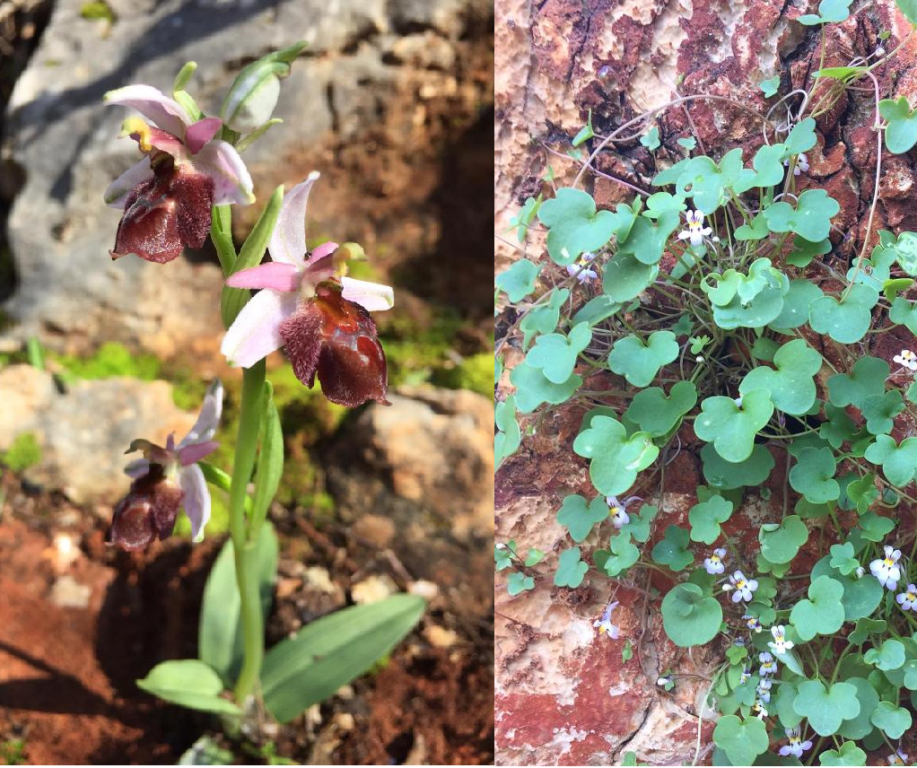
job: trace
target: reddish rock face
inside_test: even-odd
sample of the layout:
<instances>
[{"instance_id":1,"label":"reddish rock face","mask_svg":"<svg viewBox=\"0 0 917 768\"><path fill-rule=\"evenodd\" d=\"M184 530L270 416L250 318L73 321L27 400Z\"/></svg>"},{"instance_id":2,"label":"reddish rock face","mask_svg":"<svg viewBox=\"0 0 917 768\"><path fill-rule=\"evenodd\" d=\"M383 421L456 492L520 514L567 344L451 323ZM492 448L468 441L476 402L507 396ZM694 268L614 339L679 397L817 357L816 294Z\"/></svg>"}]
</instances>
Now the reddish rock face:
<instances>
[{"instance_id":1,"label":"reddish rock face","mask_svg":"<svg viewBox=\"0 0 917 768\"><path fill-rule=\"evenodd\" d=\"M670 669L682 674L706 676L722 655L723 648L696 649L689 655L669 644L662 630L657 597L669 587L664 578L638 570L625 586L592 572L578 590L557 589L551 582L558 552L571 544L555 517L564 496L577 493L593 496L585 461L573 454L571 445L588 405L580 402L527 419L534 432L496 478L496 540L515 539L523 553L531 546L549 552L534 590L514 599L507 597L504 574L497 574L497 764L615 764L633 750L641 762L672 765L709 762L712 713L700 710L708 683L701 676L681 679L671 694L654 685L658 675ZM715 158L740 145L747 161L762 141L760 116L769 109L758 84L778 73L782 75L781 94L805 84L823 57L818 28L805 28L793 20L818 4L730 3L636 0L546 0L499 0L497 7L495 219L501 233L527 196L543 191L541 177L550 163L559 186L571 183L579 164L561 156L591 110L596 133L601 134L680 95L713 94L732 101L699 100L664 112L659 124L664 149L679 157L678 138L696 134L699 148ZM917 174L912 156L883 155L883 185L868 243L866 217L875 185L876 140L873 96L865 92L846 94L817 121L818 146L810 153L810 173L797 186L823 186L842 206L831 236L838 266L877 242L879 229L917 229L913 192ZM824 66L840 65L876 49L883 29L892 34L882 45L892 51L910 30L891 0L878 0L846 23L827 28ZM703 480L693 432L682 429L683 450L666 469L665 493L651 543L661 537L667 524L683 524ZM776 466L769 481L770 499L751 492L726 530L754 555L759 526L781 515L785 454L773 449ZM597 160L599 171L649 190L654 158L633 138ZM909 40L890 65L875 70L882 92L917 96L917 39ZM601 208L632 198L632 191L609 178L587 179ZM613 618L622 631L620 641L596 634L592 623L612 599L621 603ZM872 353L888 360L904 345L895 333L883 334ZM499 272L523 254L507 242L497 240L496 267ZM524 249L529 258L543 258L543 233L532 232ZM580 546L585 560L607 542L607 532L593 535ZM630 491L657 504L658 483ZM917 426L898 420L895 437L917 433ZM634 657L624 662L622 652L627 638L634 646ZM542 271L542 282L560 278L550 267ZM518 361L514 352L506 361L508 369ZM694 755L700 726L700 755ZM498 397L508 392L508 375Z\"/></svg>"}]
</instances>

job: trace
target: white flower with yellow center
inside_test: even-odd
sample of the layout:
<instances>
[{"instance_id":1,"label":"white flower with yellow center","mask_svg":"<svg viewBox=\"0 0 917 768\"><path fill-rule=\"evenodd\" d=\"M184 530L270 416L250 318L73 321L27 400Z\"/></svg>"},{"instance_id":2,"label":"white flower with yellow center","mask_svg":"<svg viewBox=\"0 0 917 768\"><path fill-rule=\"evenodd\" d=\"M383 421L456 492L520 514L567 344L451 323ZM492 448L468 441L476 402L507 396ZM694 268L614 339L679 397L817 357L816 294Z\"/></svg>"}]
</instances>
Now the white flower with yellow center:
<instances>
[{"instance_id":1,"label":"white flower with yellow center","mask_svg":"<svg viewBox=\"0 0 917 768\"><path fill-rule=\"evenodd\" d=\"M587 267L596 257L594 253L588 252L583 254L577 262L566 266L566 270L570 276L576 275L578 282L582 284L598 278L597 272Z\"/></svg>"},{"instance_id":2,"label":"white flower with yellow center","mask_svg":"<svg viewBox=\"0 0 917 768\"><path fill-rule=\"evenodd\" d=\"M771 627L771 632L774 638L773 642L768 642L768 646L777 654L781 654L786 652L790 649L794 647L794 642L786 640L785 633L785 628L782 624Z\"/></svg>"},{"instance_id":3,"label":"white flower with yellow center","mask_svg":"<svg viewBox=\"0 0 917 768\"><path fill-rule=\"evenodd\" d=\"M907 349L903 349L899 354L893 357L893 362L897 363L913 372L917 372L917 353Z\"/></svg>"},{"instance_id":4,"label":"white flower with yellow center","mask_svg":"<svg viewBox=\"0 0 917 768\"><path fill-rule=\"evenodd\" d=\"M778 667L777 663L771 653L767 652L763 652L759 654L759 660L761 664L759 672L761 676L767 676L776 674Z\"/></svg>"},{"instance_id":5,"label":"white flower with yellow center","mask_svg":"<svg viewBox=\"0 0 917 768\"><path fill-rule=\"evenodd\" d=\"M753 594L758 589L758 584L757 580L751 579L747 579L741 571L736 571L729 579L730 584L722 586L724 591L734 590L731 599L734 602L744 601L748 602L752 600Z\"/></svg>"},{"instance_id":6,"label":"white flower with yellow center","mask_svg":"<svg viewBox=\"0 0 917 768\"><path fill-rule=\"evenodd\" d=\"M629 523L630 518L624 508L619 506L612 506L610 509L610 514L613 526L617 529L621 529L625 525Z\"/></svg>"},{"instance_id":7,"label":"white flower with yellow center","mask_svg":"<svg viewBox=\"0 0 917 768\"><path fill-rule=\"evenodd\" d=\"M712 232L711 227L704 227L704 214L698 210L688 210L685 215L687 224L687 229L681 231L678 236L678 240L689 240L692 246L698 246L702 244L705 237L709 236Z\"/></svg>"},{"instance_id":8,"label":"white flower with yellow center","mask_svg":"<svg viewBox=\"0 0 917 768\"><path fill-rule=\"evenodd\" d=\"M870 564L870 572L883 586L892 591L896 589L897 585L901 578L901 572L900 568L897 564L901 556L901 552L888 545L884 545L884 558L873 560Z\"/></svg>"},{"instance_id":9,"label":"white flower with yellow center","mask_svg":"<svg viewBox=\"0 0 917 768\"><path fill-rule=\"evenodd\" d=\"M902 610L909 611L907 610L917 611L917 587L913 584L909 584L906 591L901 593L896 596L896 600Z\"/></svg>"},{"instance_id":10,"label":"white flower with yellow center","mask_svg":"<svg viewBox=\"0 0 917 768\"><path fill-rule=\"evenodd\" d=\"M798 759L802 757L803 753L811 749L813 745L810 740L802 741L798 728L787 728L786 732L790 744L780 747L779 754L784 757L792 755Z\"/></svg>"},{"instance_id":11,"label":"white flower with yellow center","mask_svg":"<svg viewBox=\"0 0 917 768\"><path fill-rule=\"evenodd\" d=\"M718 548L720 549L715 549L712 555L705 559L704 566L708 574L715 575L722 574L725 569L723 562L726 553L726 549Z\"/></svg>"}]
</instances>

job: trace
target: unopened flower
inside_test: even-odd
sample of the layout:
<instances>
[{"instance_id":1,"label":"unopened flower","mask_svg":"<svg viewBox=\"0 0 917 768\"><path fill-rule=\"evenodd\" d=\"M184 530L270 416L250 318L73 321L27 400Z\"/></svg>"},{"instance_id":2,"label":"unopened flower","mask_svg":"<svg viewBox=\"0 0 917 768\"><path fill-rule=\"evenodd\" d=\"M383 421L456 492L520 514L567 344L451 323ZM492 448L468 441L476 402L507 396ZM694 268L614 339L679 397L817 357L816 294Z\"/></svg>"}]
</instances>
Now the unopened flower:
<instances>
[{"instance_id":1,"label":"unopened flower","mask_svg":"<svg viewBox=\"0 0 917 768\"><path fill-rule=\"evenodd\" d=\"M764 702L759 698L755 700L752 710L754 712L755 716L762 720L768 716L768 712L765 706L765 702Z\"/></svg>"},{"instance_id":2,"label":"unopened flower","mask_svg":"<svg viewBox=\"0 0 917 768\"><path fill-rule=\"evenodd\" d=\"M892 591L896 589L897 585L901 578L901 571L897 564L901 556L901 552L888 545L884 545L884 549L885 557L874 560L870 563L870 572L883 586Z\"/></svg>"},{"instance_id":3,"label":"unopened flower","mask_svg":"<svg viewBox=\"0 0 917 768\"><path fill-rule=\"evenodd\" d=\"M778 667L777 663L771 653L767 652L759 653L759 660L761 663L760 670L760 675L764 676L776 674Z\"/></svg>"},{"instance_id":4,"label":"unopened flower","mask_svg":"<svg viewBox=\"0 0 917 768\"><path fill-rule=\"evenodd\" d=\"M742 601L752 601L753 593L758 589L758 584L757 580L746 578L741 571L736 571L734 574L729 576L730 585L724 585L723 589L726 591L735 590L731 596L731 600L736 603Z\"/></svg>"},{"instance_id":5,"label":"unopened flower","mask_svg":"<svg viewBox=\"0 0 917 768\"><path fill-rule=\"evenodd\" d=\"M702 244L704 237L709 236L712 232L711 227L704 227L704 214L698 210L688 210L685 214L687 225L687 229L681 231L678 236L678 240L689 240L692 246L698 246Z\"/></svg>"},{"instance_id":6,"label":"unopened flower","mask_svg":"<svg viewBox=\"0 0 917 768\"><path fill-rule=\"evenodd\" d=\"M897 363L913 372L917 371L917 353L907 349L903 349L899 354L893 357L893 362Z\"/></svg>"},{"instance_id":7,"label":"unopened flower","mask_svg":"<svg viewBox=\"0 0 917 768\"><path fill-rule=\"evenodd\" d=\"M756 634L761 632L763 628L759 619L756 617L749 614L746 614L742 617L746 624L746 627L752 632L756 633Z\"/></svg>"},{"instance_id":8,"label":"unopened flower","mask_svg":"<svg viewBox=\"0 0 917 768\"><path fill-rule=\"evenodd\" d=\"M810 166L808 160L806 153L800 153L797 157L793 172L795 176L799 176L801 173L808 172ZM789 159L784 160L784 165L788 167L789 165Z\"/></svg>"},{"instance_id":9,"label":"unopened flower","mask_svg":"<svg viewBox=\"0 0 917 768\"><path fill-rule=\"evenodd\" d=\"M571 276L576 275L579 283L585 283L598 278L597 272L588 268L589 263L593 261L596 257L594 253L584 253L577 262L566 266L567 273Z\"/></svg>"},{"instance_id":10,"label":"unopened flower","mask_svg":"<svg viewBox=\"0 0 917 768\"><path fill-rule=\"evenodd\" d=\"M714 550L713 554L706 558L704 562L704 566L708 574L715 575L722 574L726 568L723 563L723 559L726 554L726 549L719 548Z\"/></svg>"},{"instance_id":11,"label":"unopened flower","mask_svg":"<svg viewBox=\"0 0 917 768\"><path fill-rule=\"evenodd\" d=\"M232 84L224 99L220 114L225 123L235 131L246 133L256 130L270 120L279 97L280 87L280 80L289 75L292 62L305 47L305 43L298 43L292 47L269 54L243 68Z\"/></svg>"},{"instance_id":12,"label":"unopened flower","mask_svg":"<svg viewBox=\"0 0 917 768\"><path fill-rule=\"evenodd\" d=\"M780 747L779 754L784 757L792 755L798 759L802 757L803 753L811 749L813 745L810 740L802 740L798 728L787 728L786 731L790 744Z\"/></svg>"},{"instance_id":13,"label":"unopened flower","mask_svg":"<svg viewBox=\"0 0 917 768\"><path fill-rule=\"evenodd\" d=\"M865 568L862 566L858 566L855 571L855 572L857 579L861 579L865 574Z\"/></svg>"},{"instance_id":14,"label":"unopened flower","mask_svg":"<svg viewBox=\"0 0 917 768\"><path fill-rule=\"evenodd\" d=\"M905 766L909 759L908 754L903 752L900 748L895 753L891 754L887 758L889 764L895 766Z\"/></svg>"},{"instance_id":15,"label":"unopened flower","mask_svg":"<svg viewBox=\"0 0 917 768\"><path fill-rule=\"evenodd\" d=\"M759 698L763 703L770 703L772 683L769 678L764 678L759 681L756 691Z\"/></svg>"},{"instance_id":16,"label":"unopened flower","mask_svg":"<svg viewBox=\"0 0 917 768\"><path fill-rule=\"evenodd\" d=\"M658 678L656 682L657 686L665 688L666 690L670 690L674 683L672 676L668 675L663 675Z\"/></svg>"},{"instance_id":17,"label":"unopened flower","mask_svg":"<svg viewBox=\"0 0 917 768\"><path fill-rule=\"evenodd\" d=\"M793 648L795 644L791 641L787 640L785 636L785 628L782 624L771 627L771 632L774 639L773 642L768 642L768 646L777 654L782 654Z\"/></svg>"},{"instance_id":18,"label":"unopened flower","mask_svg":"<svg viewBox=\"0 0 917 768\"><path fill-rule=\"evenodd\" d=\"M743 684L749 680L751 676L751 672L749 668L745 667L741 673L739 683Z\"/></svg>"},{"instance_id":19,"label":"unopened flower","mask_svg":"<svg viewBox=\"0 0 917 768\"><path fill-rule=\"evenodd\" d=\"M913 584L909 584L906 591L898 594L896 597L896 601L902 609L906 611L910 610L917 611L917 587Z\"/></svg>"},{"instance_id":20,"label":"unopened flower","mask_svg":"<svg viewBox=\"0 0 917 768\"><path fill-rule=\"evenodd\" d=\"M131 85L105 94L105 104L129 107L141 113L152 125L135 116L124 121L123 134L136 140L145 157L111 184L104 194L106 204L124 210L111 256L117 258L133 253L148 261L166 263L178 257L184 246L200 248L210 231L212 205L248 204L254 201L252 180L237 150L227 142L215 138L222 126L221 119L212 117L194 121L180 104L149 85Z\"/></svg>"},{"instance_id":21,"label":"unopened flower","mask_svg":"<svg viewBox=\"0 0 917 768\"><path fill-rule=\"evenodd\" d=\"M620 604L616 601L609 604L606 608L600 620L594 621L594 627L598 628L599 634L605 634L612 639L618 639L620 632L619 628L611 623L611 617L613 612L617 607Z\"/></svg>"},{"instance_id":22,"label":"unopened flower","mask_svg":"<svg viewBox=\"0 0 917 768\"><path fill-rule=\"evenodd\" d=\"M348 251L334 243L323 243L307 256L304 223L309 193L319 174L314 173L286 195L269 246L272 261L231 275L226 282L229 287L261 289L243 308L224 337L221 348L231 365L248 368L281 346L285 347L297 378L311 389L318 376L325 396L332 402L352 407L371 399L386 404L387 378L386 359L369 312L390 309L393 305L393 293L390 287L346 277Z\"/></svg>"},{"instance_id":23,"label":"unopened flower","mask_svg":"<svg viewBox=\"0 0 917 768\"><path fill-rule=\"evenodd\" d=\"M131 462L124 471L134 479L129 492L119 503L114 512L109 540L127 550L143 549L157 538L164 540L172 533L179 508L183 506L191 524L193 541L200 541L211 512L210 493L202 471L197 464L220 445L212 439L218 427L222 408L223 389L219 381L215 381L208 390L199 417L189 433L176 446L172 435L164 448L144 440L134 440L128 452L140 450L146 457Z\"/></svg>"}]
</instances>

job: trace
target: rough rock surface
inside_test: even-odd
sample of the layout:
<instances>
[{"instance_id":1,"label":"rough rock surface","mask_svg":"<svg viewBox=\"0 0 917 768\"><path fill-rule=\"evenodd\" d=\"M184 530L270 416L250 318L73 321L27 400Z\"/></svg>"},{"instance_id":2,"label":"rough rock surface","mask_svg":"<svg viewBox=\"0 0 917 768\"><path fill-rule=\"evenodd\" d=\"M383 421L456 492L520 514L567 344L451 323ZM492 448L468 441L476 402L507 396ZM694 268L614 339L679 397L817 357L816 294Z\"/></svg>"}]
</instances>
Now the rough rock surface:
<instances>
[{"instance_id":1,"label":"rough rock surface","mask_svg":"<svg viewBox=\"0 0 917 768\"><path fill-rule=\"evenodd\" d=\"M381 268L432 256L448 222L437 194L449 166L440 155L444 144L462 142L488 103L488 4L478 0L439 0L435 2L334 0L197 2L193 0L111 0L117 19L111 26L81 17L82 0L59 0L30 65L17 83L6 114L2 194L15 200L7 227L19 285L2 309L19 323L16 335L39 333L46 345L78 351L111 339L142 346L168 357L196 342L195 355L215 349L219 333L219 271L203 254L181 259L166 270L131 257L112 265L108 257L120 213L101 204L101 195L110 180L138 158L133 141L116 138L126 110L102 107L104 92L134 82L151 83L167 91L178 69L189 59L200 64L191 88L206 111L217 113L222 95L242 66L268 52L304 38L310 45L285 82L276 116L286 120L244 155L263 201L277 183L296 183L315 167L326 172L321 194L315 196L310 238L333 232L336 239L360 239L374 256L378 244L385 243L389 253ZM240 231L251 224L259 206L242 209ZM458 292L471 306L487 296Z\"/></svg>"},{"instance_id":2,"label":"rough rock surface","mask_svg":"<svg viewBox=\"0 0 917 768\"><path fill-rule=\"evenodd\" d=\"M170 432L181 438L193 425L196 415L179 410L173 403L171 385L161 381L147 382L125 378L78 382L61 391L51 374L26 365L13 365L0 371L0 451L8 449L18 435L33 432L41 449L41 462L24 473L29 481L54 490L60 490L75 502L116 501L127 489L130 480L122 473L128 460L123 453L133 439L142 436L163 446Z\"/></svg>"},{"instance_id":3,"label":"rough rock surface","mask_svg":"<svg viewBox=\"0 0 917 768\"><path fill-rule=\"evenodd\" d=\"M414 579L427 579L446 589L462 590L468 568L489 568L489 553L484 551L493 539L493 479L492 404L487 399L468 391L435 389L430 387L404 387L389 395L392 406L369 405L353 422L344 424L328 457L328 488L336 498L340 517L358 532L365 529L360 520L382 516L394 524L393 536L386 535L380 545L393 550ZM429 531L445 532L432 538Z\"/></svg>"},{"instance_id":4,"label":"rough rock surface","mask_svg":"<svg viewBox=\"0 0 917 768\"><path fill-rule=\"evenodd\" d=\"M707 673L723 649L681 655L663 638L657 599L646 600L646 587L667 590L665 580L648 582L643 572L616 592L608 579L587 579L578 590L558 589L551 584L558 550L570 544L554 518L564 496L589 490L585 463L573 454L571 444L580 427L583 411L567 407L525 421L535 431L524 439L521 451L502 468L496 480L496 540L515 539L523 555L532 546L548 552L534 591L516 598L507 597L504 576L497 577L497 747L499 764L616 764L628 750L649 764L680 765L709 761L711 722L701 707ZM781 94L803 85L822 56L818 32L793 20L816 9L817 2L705 2L686 0L545 0L499 0L496 21L495 222L498 273L522 255L545 260L543 237L536 229L521 252L503 233L527 196L550 191L540 178L550 163L560 186L570 184L579 166L563 154L591 111L596 133L601 134L679 95L710 94L729 97L762 114L769 108L757 84L779 72L782 76ZM818 121L818 147L810 154L812 182L824 187L841 205L833 259L846 260L862 245L875 177L874 107L871 93L853 93ZM717 158L737 145L751 151L761 142L759 117L725 103L698 100L686 110L666 110L661 120L662 154L678 155L677 138L694 134L707 153ZM843 24L828 26L824 66L842 65L877 48L882 30L892 33L884 48L893 50L910 29L890 0L878 0ZM917 172L912 156L883 156L885 189L879 199L872 238L878 229L914 229L917 223L912 194ZM688 434L682 433L685 449L666 471L665 495L655 537L694 503L699 464ZM646 189L653 174L652 157L634 140L600 159L601 171ZM882 88L913 99L917 90L917 41L911 37L890 65L876 70ZM753 541L760 522L774 520L775 511L754 495L730 523L730 535ZM622 661L623 643L596 636L592 623L610 600L620 600L615 622L634 645L634 658ZM611 179L586 178L601 207L633 195ZM656 675L668 668L699 677L681 680L670 695L655 686ZM582 544L586 559L601 542L594 536ZM511 389L506 375L497 394L502 399ZM517 351L508 351L507 369L519 361ZM639 487L633 492L650 497L659 489ZM498 330L514 320L506 313L498 321ZM548 285L554 273L549 267L541 276ZM781 457L771 479L784 473Z\"/></svg>"}]
</instances>

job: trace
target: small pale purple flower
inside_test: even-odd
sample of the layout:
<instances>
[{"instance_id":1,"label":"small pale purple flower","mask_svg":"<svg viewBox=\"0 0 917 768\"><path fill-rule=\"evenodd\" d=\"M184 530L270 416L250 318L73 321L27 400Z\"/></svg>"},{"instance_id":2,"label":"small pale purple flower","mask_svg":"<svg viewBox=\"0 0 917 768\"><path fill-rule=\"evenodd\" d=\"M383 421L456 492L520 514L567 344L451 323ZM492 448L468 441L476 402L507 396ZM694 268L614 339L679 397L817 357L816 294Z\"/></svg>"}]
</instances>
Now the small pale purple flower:
<instances>
[{"instance_id":1,"label":"small pale purple flower","mask_svg":"<svg viewBox=\"0 0 917 768\"><path fill-rule=\"evenodd\" d=\"M895 753L888 756L887 758L889 765L896 766L901 766L906 765L909 759L908 754L899 749Z\"/></svg>"},{"instance_id":2,"label":"small pale purple flower","mask_svg":"<svg viewBox=\"0 0 917 768\"><path fill-rule=\"evenodd\" d=\"M724 591L734 590L731 599L735 603L742 601L748 602L752 600L753 594L758 589L758 584L757 580L746 578L741 571L736 571L734 574L729 576L729 584L723 587Z\"/></svg>"},{"instance_id":3,"label":"small pale purple flower","mask_svg":"<svg viewBox=\"0 0 917 768\"><path fill-rule=\"evenodd\" d=\"M725 568L723 560L726 554L726 549L722 548L719 548L714 550L712 555L705 559L704 564L707 573L713 575L723 574Z\"/></svg>"},{"instance_id":4,"label":"small pale purple flower","mask_svg":"<svg viewBox=\"0 0 917 768\"><path fill-rule=\"evenodd\" d=\"M767 676L776 674L778 667L777 663L771 653L767 652L761 652L758 657L761 664L759 672L761 676Z\"/></svg>"},{"instance_id":5,"label":"small pale purple flower","mask_svg":"<svg viewBox=\"0 0 917 768\"><path fill-rule=\"evenodd\" d=\"M779 751L780 756L786 757L791 755L801 760L803 753L813 748L812 742L808 740L803 741L798 728L787 728L786 733L790 743L781 747Z\"/></svg>"},{"instance_id":6,"label":"small pale purple flower","mask_svg":"<svg viewBox=\"0 0 917 768\"><path fill-rule=\"evenodd\" d=\"M618 627L612 624L611 617L614 610L618 607L619 603L616 601L609 604L606 608L600 620L595 620L593 626L598 629L599 634L605 634L612 639L618 639L620 635L620 631Z\"/></svg>"},{"instance_id":7,"label":"small pale purple flower","mask_svg":"<svg viewBox=\"0 0 917 768\"><path fill-rule=\"evenodd\" d=\"M308 387L313 387L317 375L326 397L333 402L352 407L369 400L386 403L387 373L385 356L377 337L375 324L368 312L390 309L394 304L391 287L346 277L345 250L330 242L320 245L309 255L306 250L304 223L309 193L319 174L313 172L306 181L296 186L286 195L269 246L272 261L231 275L226 282L229 287L261 289L243 308L224 337L221 349L231 365L247 368L282 346L286 348L296 377Z\"/></svg>"},{"instance_id":8,"label":"small pale purple flower","mask_svg":"<svg viewBox=\"0 0 917 768\"><path fill-rule=\"evenodd\" d=\"M125 119L122 134L136 140L145 157L111 184L104 194L106 204L124 210L111 255L115 259L133 253L150 262L165 263L179 257L183 246L202 247L210 228L212 206L235 203L244 205L254 201L252 180L239 154L231 144L215 138L223 126L220 118L210 117L194 121L180 104L149 85L131 85L105 94L105 104L129 107L141 113L152 125L135 116Z\"/></svg>"},{"instance_id":9,"label":"small pale purple flower","mask_svg":"<svg viewBox=\"0 0 917 768\"><path fill-rule=\"evenodd\" d=\"M802 173L808 173L810 165L806 153L800 153L797 157L793 173L797 177ZM783 161L786 168L789 166L789 159Z\"/></svg>"},{"instance_id":10,"label":"small pale purple flower","mask_svg":"<svg viewBox=\"0 0 917 768\"><path fill-rule=\"evenodd\" d=\"M597 279L598 275L596 271L592 269L586 268L597 256L593 253L589 252L583 254L577 262L566 266L567 273L571 276L576 275L579 283L583 284L591 281Z\"/></svg>"},{"instance_id":11,"label":"small pale purple flower","mask_svg":"<svg viewBox=\"0 0 917 768\"><path fill-rule=\"evenodd\" d=\"M909 584L906 591L898 594L895 599L903 611L917 611L917 587L913 584Z\"/></svg>"},{"instance_id":12,"label":"small pale purple flower","mask_svg":"<svg viewBox=\"0 0 917 768\"><path fill-rule=\"evenodd\" d=\"M746 613L743 618L749 631L756 633L756 634L761 632L763 628L760 620L756 617Z\"/></svg>"},{"instance_id":13,"label":"small pale purple flower","mask_svg":"<svg viewBox=\"0 0 917 768\"><path fill-rule=\"evenodd\" d=\"M704 227L704 214L698 210L688 210L685 214L687 228L679 233L678 240L689 240L692 246L698 246L703 243L704 237L709 236L712 232L711 227Z\"/></svg>"},{"instance_id":14,"label":"small pale purple flower","mask_svg":"<svg viewBox=\"0 0 917 768\"><path fill-rule=\"evenodd\" d=\"M891 546L885 544L884 549L885 557L874 560L870 563L870 571L875 578L879 581L881 585L892 591L896 589L897 585L901 578L901 572L898 562L901 556L901 551L895 549Z\"/></svg>"},{"instance_id":15,"label":"small pale purple flower","mask_svg":"<svg viewBox=\"0 0 917 768\"><path fill-rule=\"evenodd\" d=\"M795 644L791 641L787 640L785 634L785 628L782 624L771 627L771 631L773 638L773 642L768 642L768 646L777 654L782 654L793 648Z\"/></svg>"},{"instance_id":16,"label":"small pale purple flower","mask_svg":"<svg viewBox=\"0 0 917 768\"><path fill-rule=\"evenodd\" d=\"M128 494L115 508L110 534L110 542L128 550L143 549L158 537L162 541L172 533L179 508L183 506L191 524L193 541L200 541L211 513L211 498L204 474L197 464L220 445L212 439L218 428L222 409L223 391L221 383L217 379L209 388L196 423L177 446L171 434L164 448L145 440L134 440L127 452L143 451L144 458L133 461L124 470L133 480Z\"/></svg>"},{"instance_id":17,"label":"small pale purple flower","mask_svg":"<svg viewBox=\"0 0 917 768\"><path fill-rule=\"evenodd\" d=\"M764 678L759 681L757 688L757 694L760 700L765 703L770 703L772 683L769 678Z\"/></svg>"}]
</instances>

